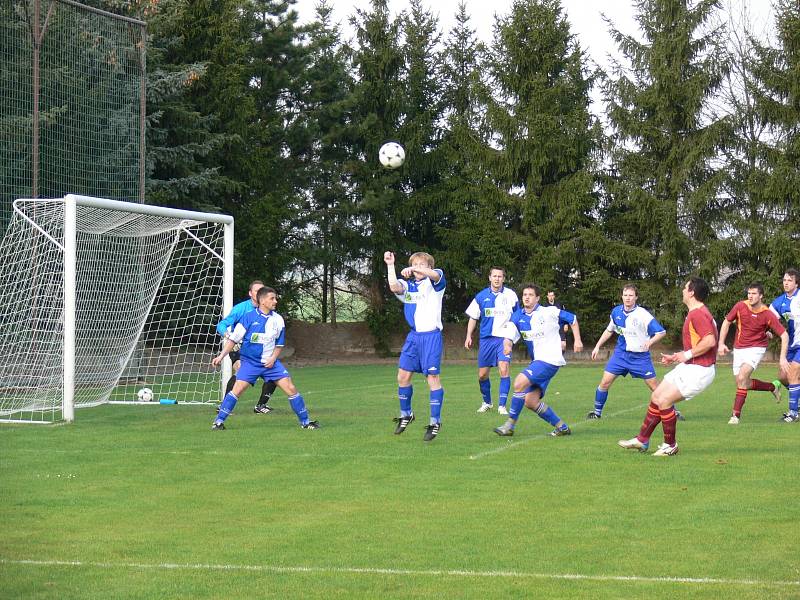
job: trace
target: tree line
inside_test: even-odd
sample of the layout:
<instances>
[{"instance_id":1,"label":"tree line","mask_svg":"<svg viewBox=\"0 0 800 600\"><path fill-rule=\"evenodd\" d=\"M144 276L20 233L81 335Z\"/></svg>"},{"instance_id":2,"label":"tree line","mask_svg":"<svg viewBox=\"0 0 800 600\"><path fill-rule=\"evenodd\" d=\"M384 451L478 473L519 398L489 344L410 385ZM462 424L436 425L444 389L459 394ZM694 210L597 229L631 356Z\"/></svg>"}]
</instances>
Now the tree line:
<instances>
[{"instance_id":1,"label":"tree line","mask_svg":"<svg viewBox=\"0 0 800 600\"><path fill-rule=\"evenodd\" d=\"M446 317L457 320L493 265L505 266L512 284L532 281L557 290L591 337L599 335L625 281L637 283L642 300L674 335L682 323L679 286L689 274L699 274L713 284L712 311L719 316L743 296L745 284L758 278L776 295L783 270L800 262L800 6L795 0L776 0L773 34L766 42L750 34L746 22L726 21L719 0L633 0L638 31L631 35L608 27L622 58L608 74L593 68L575 36L559 0L515 0L507 13L496 16L491 42L479 41L465 3L461 3L450 31L442 31L434 13L419 0L411 0L409 10L393 17L385 0L371 0L351 15L352 41L332 19L332 0L320 0L313 23L300 25L291 0L97 0L92 4L124 10L148 21L147 198L149 203L233 214L236 220L236 287L241 296L251 278L264 279L280 290L285 311L334 322L347 302L357 298L377 339L399 325L400 310L390 301L381 254L389 248L401 257L419 249L431 253L447 273ZM376 159L380 145L394 139L406 147L406 164L396 171L383 170ZM601 90L602 106L593 113L591 91Z\"/></svg>"}]
</instances>

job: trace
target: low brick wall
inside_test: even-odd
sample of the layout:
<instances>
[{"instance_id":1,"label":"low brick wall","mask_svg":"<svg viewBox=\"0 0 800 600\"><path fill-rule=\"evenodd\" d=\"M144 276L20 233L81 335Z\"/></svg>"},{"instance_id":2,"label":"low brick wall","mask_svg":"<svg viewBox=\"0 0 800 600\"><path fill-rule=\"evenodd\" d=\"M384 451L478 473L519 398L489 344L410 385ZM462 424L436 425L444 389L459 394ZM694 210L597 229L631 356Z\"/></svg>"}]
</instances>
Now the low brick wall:
<instances>
[{"instance_id":1,"label":"low brick wall","mask_svg":"<svg viewBox=\"0 0 800 600\"><path fill-rule=\"evenodd\" d=\"M287 327L287 348L286 357L293 355L298 359L304 361L345 359L350 360L361 358L368 359L378 359L374 346L374 339L366 323L308 323L294 321ZM477 331L473 337L474 344L472 350L466 350L463 346L466 333L466 325L450 323L444 325L445 360L477 360ZM569 361L591 361L591 352L594 341L586 345L583 352L576 354L572 353L571 337L564 357ZM406 331L392 335L389 341L390 351L398 355L406 336ZM595 364L601 364L607 361L614 348L615 341L613 339L605 344ZM513 357L519 362L526 360L526 353L522 344L516 344ZM767 362L777 362L779 351L770 347L764 359ZM656 362L661 354L676 351L659 345L654 348L653 357ZM718 358L719 363L727 365L732 362L732 354Z\"/></svg>"}]
</instances>

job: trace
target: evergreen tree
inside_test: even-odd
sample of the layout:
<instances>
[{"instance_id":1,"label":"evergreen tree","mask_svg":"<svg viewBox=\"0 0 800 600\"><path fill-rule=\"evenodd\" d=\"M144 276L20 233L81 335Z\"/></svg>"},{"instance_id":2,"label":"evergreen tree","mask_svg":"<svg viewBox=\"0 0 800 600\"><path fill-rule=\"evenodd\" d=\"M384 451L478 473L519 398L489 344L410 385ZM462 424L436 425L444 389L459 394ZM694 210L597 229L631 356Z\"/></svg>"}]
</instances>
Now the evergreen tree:
<instances>
[{"instance_id":1,"label":"evergreen tree","mask_svg":"<svg viewBox=\"0 0 800 600\"><path fill-rule=\"evenodd\" d=\"M726 67L720 43L724 39L720 30L707 27L718 6L717 0L637 0L637 19L643 37L641 41L612 28L612 35L629 63L605 87L609 119L612 129L610 167L604 177L605 202L602 208L606 237L597 248L607 271L620 281L627 280L639 282L643 299L650 304L672 335L679 335L681 318L680 285L691 272L700 273L713 284L719 282L723 268L713 250L721 224L719 190L723 175L714 163L729 131L725 119L708 119L704 114L710 100L719 90Z\"/></svg>"},{"instance_id":2,"label":"evergreen tree","mask_svg":"<svg viewBox=\"0 0 800 600\"><path fill-rule=\"evenodd\" d=\"M298 136L300 143L297 150L303 161L304 188L306 200L303 208L305 237L300 259L303 263L302 289L305 296L315 299L311 316L326 321L337 322L337 291L348 293L351 307L359 294L349 283L357 279L357 262L353 255L353 248L358 252L361 242L355 218L356 209L353 203L348 165L352 153L346 137L353 85L346 48L342 47L340 27L332 22L332 6L324 0L317 5L316 20L309 27L308 62L303 81L304 94L301 99L302 124L304 136ZM348 287L341 288L344 281Z\"/></svg>"},{"instance_id":3,"label":"evergreen tree","mask_svg":"<svg viewBox=\"0 0 800 600\"><path fill-rule=\"evenodd\" d=\"M487 200L495 188L487 172L484 156L489 146L489 140L481 126L484 109L481 99L486 96L485 81L480 74L487 49L477 38L466 9L466 3L460 2L455 15L455 22L444 45L442 75L443 87L442 96L445 124L441 147L444 158L440 161L441 187L443 192L440 196L437 229L444 248L442 259L448 268L448 293L444 300L450 318L460 317L476 290L485 285L487 268L495 264L506 265L511 264L510 257L495 256L485 244L487 237L476 235L495 221L495 210Z\"/></svg>"},{"instance_id":4,"label":"evergreen tree","mask_svg":"<svg viewBox=\"0 0 800 600\"><path fill-rule=\"evenodd\" d=\"M485 163L496 188L484 198L489 208L479 233L479 263L500 262L519 278L532 279L544 286L555 286L565 292L561 296L577 308L578 292L588 269L594 266L580 253L593 226L593 156L598 144L598 129L589 109L589 96L592 80L585 67L583 54L572 33L559 0L515 0L509 14L498 18L487 66L492 92L486 99L485 133L492 144L484 150Z\"/></svg>"},{"instance_id":5,"label":"evergreen tree","mask_svg":"<svg viewBox=\"0 0 800 600\"><path fill-rule=\"evenodd\" d=\"M364 277L364 285L368 295L368 322L381 351L386 351L386 333L399 325L401 313L395 308L390 311L386 305L389 294L385 279L386 266L383 262L383 251L391 249L398 253L400 262L407 250L399 234L405 194L403 188L403 172L418 158L408 151L404 170L389 171L381 168L377 160L379 148L385 141L395 139L402 123L404 106L403 70L405 63L400 41L402 19L390 17L387 0L371 0L369 10L357 9L350 22L355 29L358 46L353 52L352 61L356 83L353 92L351 123L348 135L356 159L350 164L354 197L359 209L357 217L361 226L362 243L357 255L362 257L367 271Z\"/></svg>"},{"instance_id":6,"label":"evergreen tree","mask_svg":"<svg viewBox=\"0 0 800 600\"><path fill-rule=\"evenodd\" d=\"M769 128L770 136L759 146L759 156L763 169L758 173L754 188L758 192L757 201L761 208L760 213L766 226L763 231L768 265L765 269L772 280L778 280L787 268L800 266L800 249L797 244L800 237L800 6L796 0L779 0L775 5L777 47L773 48L756 43L756 59L753 65L753 90L757 115Z\"/></svg>"},{"instance_id":7,"label":"evergreen tree","mask_svg":"<svg viewBox=\"0 0 800 600\"><path fill-rule=\"evenodd\" d=\"M182 0L163 0L149 19L147 107L148 111L146 199L148 203L188 209L212 211L220 210L223 199L237 190L237 183L222 172L218 160L221 151L236 141L235 136L220 130L218 117L198 105L200 82L207 76L210 53L209 45L216 41L212 34L201 41L194 36L207 34L204 27L188 27L191 23L204 21L203 17ZM229 1L228 12L222 10L220 16L205 14L210 18L230 17L236 11ZM187 28L194 33L188 36L185 32Z\"/></svg>"}]
</instances>

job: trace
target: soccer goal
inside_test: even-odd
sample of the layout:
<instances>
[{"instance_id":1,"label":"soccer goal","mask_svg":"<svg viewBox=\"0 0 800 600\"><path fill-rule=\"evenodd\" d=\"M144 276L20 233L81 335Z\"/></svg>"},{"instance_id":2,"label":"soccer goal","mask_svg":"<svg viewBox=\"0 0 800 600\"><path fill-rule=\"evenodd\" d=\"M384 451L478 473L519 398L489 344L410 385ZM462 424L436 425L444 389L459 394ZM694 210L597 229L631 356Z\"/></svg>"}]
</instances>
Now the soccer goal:
<instances>
[{"instance_id":1,"label":"soccer goal","mask_svg":"<svg viewBox=\"0 0 800 600\"><path fill-rule=\"evenodd\" d=\"M232 307L233 218L226 215L194 212L88 197L70 195L60 199L15 200L13 215L0 248L0 421L43 423L74 420L74 409L108 403L138 402L137 391L145 386L153 391L152 402L213 403L220 399L221 382L229 377L230 363L226 360L222 375L209 364L221 344L214 326Z\"/></svg>"}]
</instances>

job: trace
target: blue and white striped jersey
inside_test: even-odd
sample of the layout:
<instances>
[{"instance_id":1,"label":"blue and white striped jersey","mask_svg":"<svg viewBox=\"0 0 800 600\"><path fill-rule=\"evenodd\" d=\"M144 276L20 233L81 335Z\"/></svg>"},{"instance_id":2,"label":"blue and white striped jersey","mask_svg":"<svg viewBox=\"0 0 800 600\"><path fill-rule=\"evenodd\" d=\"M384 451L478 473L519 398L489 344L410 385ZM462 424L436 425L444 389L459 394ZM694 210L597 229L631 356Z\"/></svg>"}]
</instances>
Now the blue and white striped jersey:
<instances>
[{"instance_id":1,"label":"blue and white striped jersey","mask_svg":"<svg viewBox=\"0 0 800 600\"><path fill-rule=\"evenodd\" d=\"M234 305L229 314L218 323L216 327L217 333L222 336L223 336L233 330L234 326L248 313L256 309L255 305L250 298L245 300Z\"/></svg>"},{"instance_id":2,"label":"blue and white striped jersey","mask_svg":"<svg viewBox=\"0 0 800 600\"><path fill-rule=\"evenodd\" d=\"M773 301L770 307L778 316L784 319L786 323L786 327L789 337L789 344L790 348L800 347L800 316L800 290L796 290L794 294L790 297L785 293L780 296Z\"/></svg>"},{"instance_id":3,"label":"blue and white striped jersey","mask_svg":"<svg viewBox=\"0 0 800 600\"><path fill-rule=\"evenodd\" d=\"M664 327L645 309L637 305L629 312L625 312L624 305L617 305L611 312L610 321L606 331L615 332L618 336L616 346L616 350L635 352L649 352L644 345L652 336L665 331Z\"/></svg>"},{"instance_id":4,"label":"blue and white striped jersey","mask_svg":"<svg viewBox=\"0 0 800 600\"><path fill-rule=\"evenodd\" d=\"M520 307L517 295L512 289L503 286L499 292L493 292L491 287L487 287L476 295L465 312L470 318L480 322L480 338L495 337L503 337L504 329L514 311Z\"/></svg>"},{"instance_id":5,"label":"blue and white striped jersey","mask_svg":"<svg viewBox=\"0 0 800 600\"><path fill-rule=\"evenodd\" d=\"M263 313L259 307L242 317L235 327L229 339L237 343L242 343L240 356L258 364L263 364L273 354L274 348L285 346L285 324L283 319L277 312Z\"/></svg>"},{"instance_id":6,"label":"blue and white striped jersey","mask_svg":"<svg viewBox=\"0 0 800 600\"><path fill-rule=\"evenodd\" d=\"M421 280L412 279L408 280L398 279L399 283L404 287L404 293L394 295L404 304L404 316L411 329L417 332L425 332L443 329L441 317L443 297L446 285L445 277L443 271L439 269L434 269L440 277L439 281L435 284L427 277Z\"/></svg>"},{"instance_id":7,"label":"blue and white striped jersey","mask_svg":"<svg viewBox=\"0 0 800 600\"><path fill-rule=\"evenodd\" d=\"M504 337L509 337L516 342L521 336L525 343L531 360L542 361L557 366L562 366L566 364L562 353L560 332L562 325L572 325L577 318L574 314L553 306L542 306L537 304L530 313L523 308L520 308L514 312L506 328Z\"/></svg>"}]
</instances>

